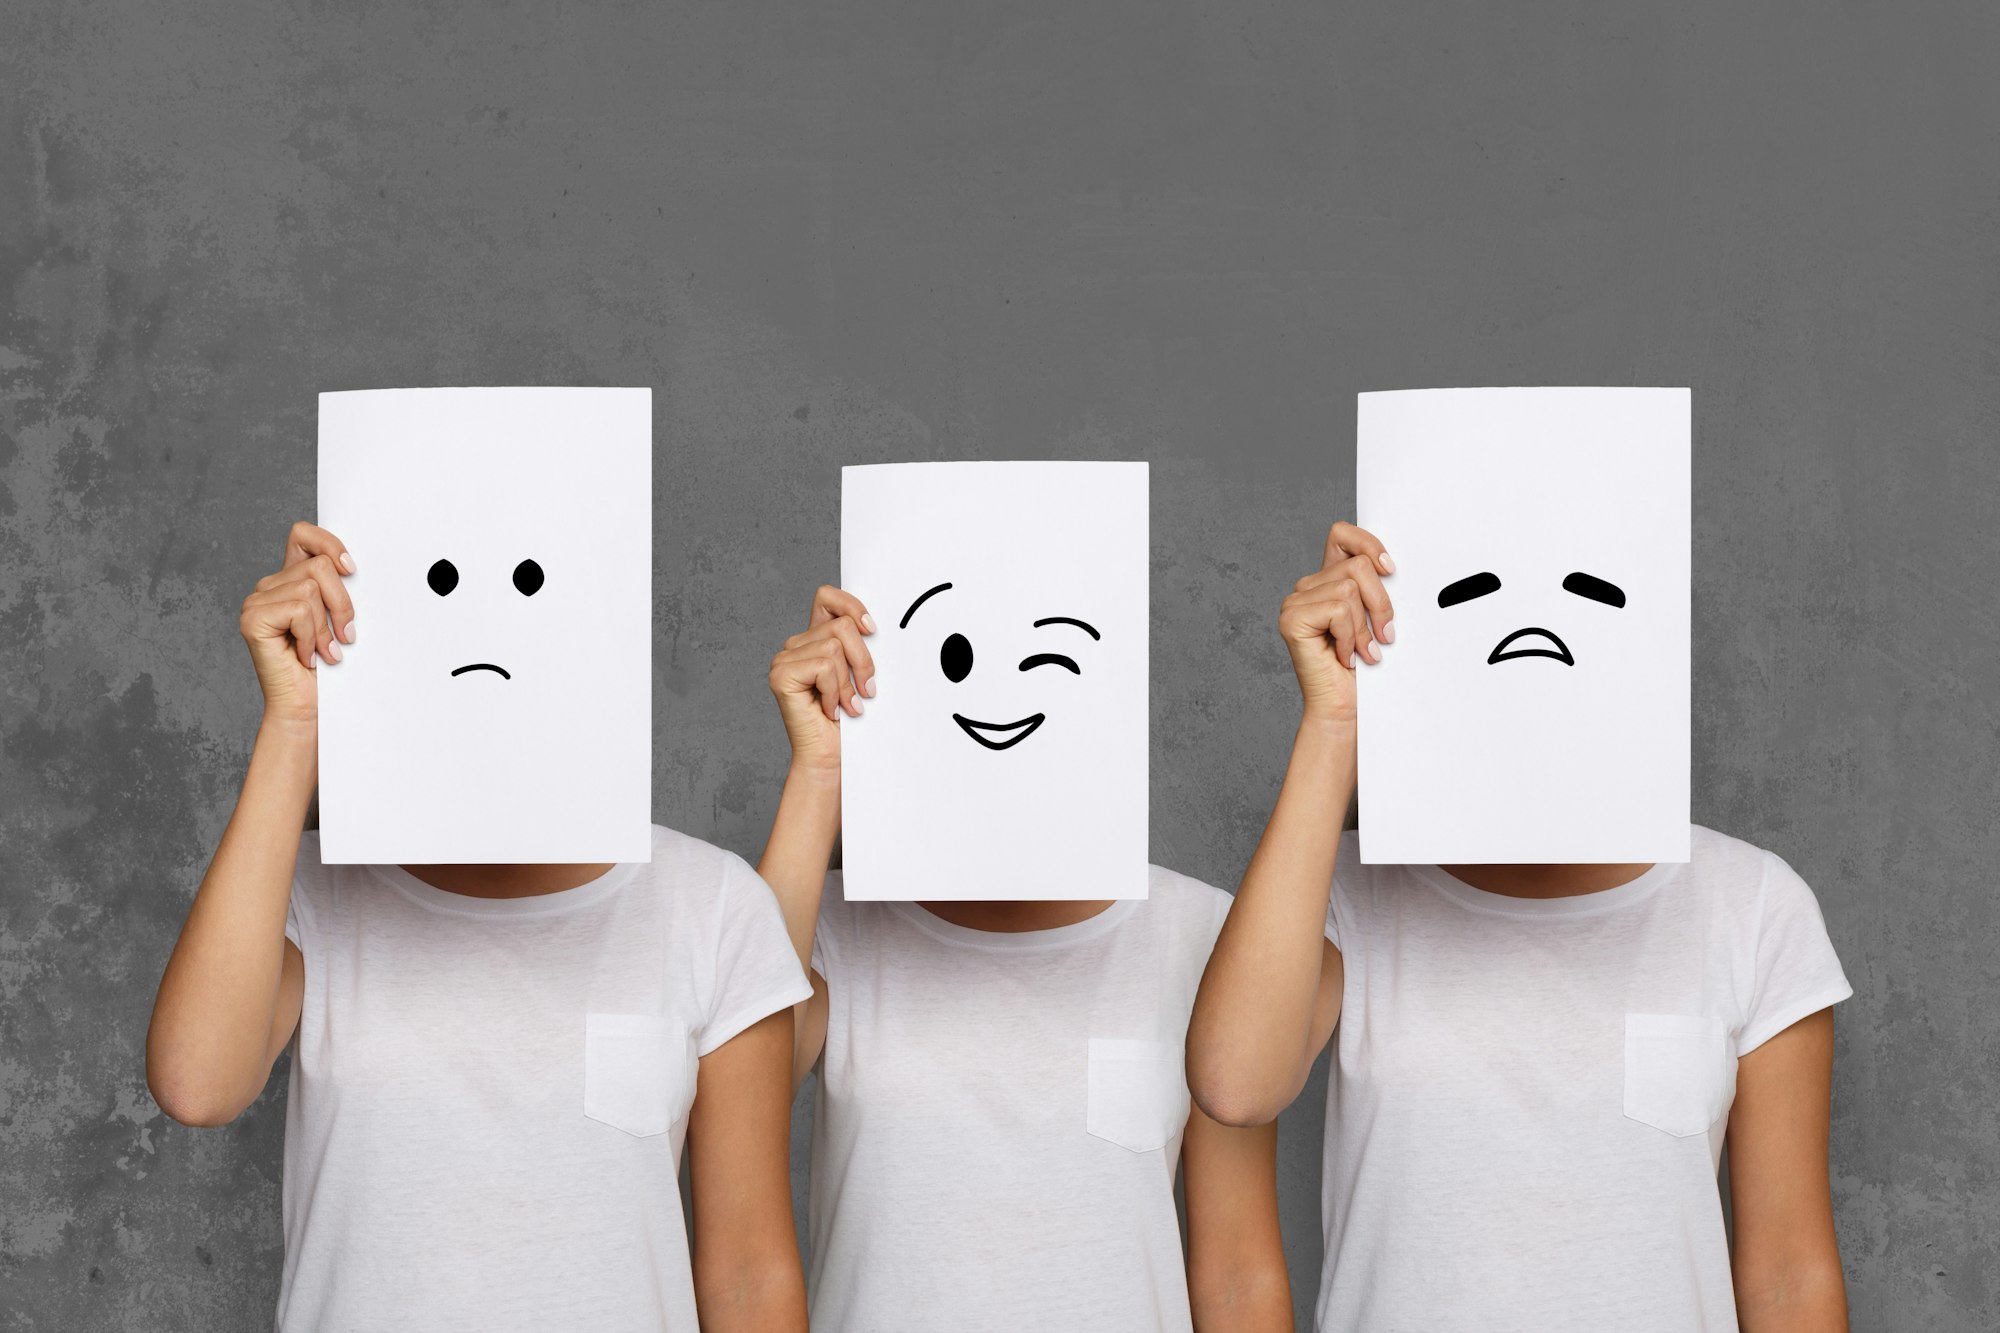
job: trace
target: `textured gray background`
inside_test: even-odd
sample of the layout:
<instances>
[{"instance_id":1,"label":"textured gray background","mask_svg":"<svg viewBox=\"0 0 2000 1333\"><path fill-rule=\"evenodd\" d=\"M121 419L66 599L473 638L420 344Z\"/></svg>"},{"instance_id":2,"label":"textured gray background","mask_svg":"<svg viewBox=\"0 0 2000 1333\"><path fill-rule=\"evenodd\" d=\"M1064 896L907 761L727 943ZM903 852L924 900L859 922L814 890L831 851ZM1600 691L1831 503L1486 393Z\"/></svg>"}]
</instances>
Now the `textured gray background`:
<instances>
[{"instance_id":1,"label":"textured gray background","mask_svg":"<svg viewBox=\"0 0 2000 1333\"><path fill-rule=\"evenodd\" d=\"M1959 4L1200 3L1117 0L975 7L924 0L605 6L0 0L0 911L0 1328L259 1329L271 1318L277 1271L281 1093L226 1131L185 1131L162 1118L142 1084L141 1041L155 981L238 781L257 707L233 617L293 517L311 514L315 390L407 383L651 384L657 388L656 817L753 855L774 804L785 751L761 682L767 655L835 564L836 466L847 461L1032 456L1154 460L1155 858L1232 885L1274 794L1294 705L1273 611L1333 517L1350 510L1354 391L1438 383L1692 384L1697 418L1695 816L1782 852L1817 888L1858 994L1841 1012L1833 1171L1857 1328L1988 1331L2000 1325L2000 1045L1993 1028L2000 620L1995 611L2000 256L1994 6ZM1318 1084L1286 1121L1286 1218L1301 1309L1315 1284Z\"/></svg>"}]
</instances>

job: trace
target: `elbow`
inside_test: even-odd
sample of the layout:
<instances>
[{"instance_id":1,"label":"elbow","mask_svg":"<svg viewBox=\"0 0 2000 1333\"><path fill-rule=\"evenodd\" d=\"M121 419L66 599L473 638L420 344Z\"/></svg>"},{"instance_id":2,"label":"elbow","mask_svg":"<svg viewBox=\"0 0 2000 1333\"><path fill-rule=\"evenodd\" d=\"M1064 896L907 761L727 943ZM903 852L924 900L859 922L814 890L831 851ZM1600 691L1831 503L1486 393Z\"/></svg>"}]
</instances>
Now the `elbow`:
<instances>
[{"instance_id":1,"label":"elbow","mask_svg":"<svg viewBox=\"0 0 2000 1333\"><path fill-rule=\"evenodd\" d=\"M162 1061L148 1060L147 1079L149 1091L162 1112L178 1123L189 1127L212 1128L227 1125L240 1116L254 1098L232 1096L213 1082L193 1075L186 1071L163 1066Z\"/></svg>"},{"instance_id":2,"label":"elbow","mask_svg":"<svg viewBox=\"0 0 2000 1333\"><path fill-rule=\"evenodd\" d=\"M149 1080L149 1087L155 1101L167 1116L178 1123L188 1127L211 1128L224 1126L234 1121L246 1108L228 1099L195 1089Z\"/></svg>"},{"instance_id":3,"label":"elbow","mask_svg":"<svg viewBox=\"0 0 2000 1333\"><path fill-rule=\"evenodd\" d=\"M1209 1118L1222 1125L1235 1128L1254 1128L1268 1124L1275 1120L1292 1098L1261 1095L1243 1079L1230 1077L1222 1072L1204 1068L1197 1062L1189 1065L1188 1076L1190 1092L1196 1106Z\"/></svg>"}]
</instances>

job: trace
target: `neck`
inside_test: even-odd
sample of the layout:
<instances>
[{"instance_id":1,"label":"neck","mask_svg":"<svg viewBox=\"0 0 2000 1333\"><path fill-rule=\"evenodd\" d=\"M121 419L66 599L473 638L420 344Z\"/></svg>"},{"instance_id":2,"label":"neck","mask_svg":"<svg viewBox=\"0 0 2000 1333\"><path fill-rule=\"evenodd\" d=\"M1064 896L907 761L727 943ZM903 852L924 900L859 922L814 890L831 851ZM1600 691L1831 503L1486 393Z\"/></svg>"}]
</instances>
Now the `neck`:
<instances>
[{"instance_id":1,"label":"neck","mask_svg":"<svg viewBox=\"0 0 2000 1333\"><path fill-rule=\"evenodd\" d=\"M973 901L919 902L920 907L947 922L971 929L1008 933L1053 929L1087 920L1112 907L1112 900L1092 901Z\"/></svg>"},{"instance_id":2,"label":"neck","mask_svg":"<svg viewBox=\"0 0 2000 1333\"><path fill-rule=\"evenodd\" d=\"M1440 866L1449 874L1472 887L1504 896L1541 899L1577 896L1604 891L1631 882L1651 868L1651 863L1594 864L1517 864Z\"/></svg>"},{"instance_id":3,"label":"neck","mask_svg":"<svg viewBox=\"0 0 2000 1333\"><path fill-rule=\"evenodd\" d=\"M616 863L558 863L550 864L466 864L406 865L401 868L422 882L441 890L470 897L500 899L539 896L578 887L610 871Z\"/></svg>"}]
</instances>

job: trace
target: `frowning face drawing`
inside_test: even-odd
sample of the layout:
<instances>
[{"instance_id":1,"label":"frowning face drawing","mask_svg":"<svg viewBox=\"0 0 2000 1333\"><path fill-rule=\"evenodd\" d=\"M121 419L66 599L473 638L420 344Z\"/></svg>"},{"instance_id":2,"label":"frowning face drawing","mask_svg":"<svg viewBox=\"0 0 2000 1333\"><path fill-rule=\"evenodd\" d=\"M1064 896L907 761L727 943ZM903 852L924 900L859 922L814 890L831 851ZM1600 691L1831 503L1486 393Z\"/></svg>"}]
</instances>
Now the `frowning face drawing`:
<instances>
[{"instance_id":1,"label":"frowning face drawing","mask_svg":"<svg viewBox=\"0 0 2000 1333\"><path fill-rule=\"evenodd\" d=\"M1691 630L1691 397L1681 389L1564 387L1389 391L1360 395L1357 419L1357 522L1381 539L1394 557L1395 641L1358 681L1361 860L1367 863L1673 862L1689 855L1690 657L1699 645Z\"/></svg>"},{"instance_id":2,"label":"frowning face drawing","mask_svg":"<svg viewBox=\"0 0 2000 1333\"><path fill-rule=\"evenodd\" d=\"M1486 659L1488 665L1534 658L1551 659L1567 667L1575 667L1576 661L1567 642L1553 630L1536 626L1527 626L1510 632L1495 645ZM1499 577L1490 570L1455 580L1439 591L1436 604L1442 610L1501 592L1503 586ZM1626 604L1626 595L1618 585L1579 570L1566 576L1560 585L1564 591L1613 609L1622 609Z\"/></svg>"},{"instance_id":3,"label":"frowning face drawing","mask_svg":"<svg viewBox=\"0 0 2000 1333\"><path fill-rule=\"evenodd\" d=\"M1006 751L1034 734L1049 718L1046 711L1039 710L1009 721L979 720L955 710L950 719L971 739L989 750ZM970 638L955 630L943 635L937 653L938 669L947 681L957 686L970 682L982 663ZM1023 674L1051 667L1080 677L1084 669L1069 651L1042 650L1028 652L1013 668ZM1036 631L1060 629L1087 636L1090 642L1100 642L1103 636L1093 625L1075 616L1055 615L1034 619L1028 628ZM946 582L934 585L919 596L900 617L899 630L908 630L918 610L934 597L952 591L955 584ZM930 617L932 622L944 623L949 620L949 602ZM1077 648L1059 635L1050 640L1058 647ZM1005 670L1004 655L1000 663L987 665L986 671Z\"/></svg>"},{"instance_id":4,"label":"frowning face drawing","mask_svg":"<svg viewBox=\"0 0 2000 1333\"><path fill-rule=\"evenodd\" d=\"M651 855L653 439L649 391L629 389L441 388L328 393L320 399L320 521L345 542L357 565L348 583L361 633L340 664L320 677L321 856L337 862L633 861Z\"/></svg>"}]
</instances>

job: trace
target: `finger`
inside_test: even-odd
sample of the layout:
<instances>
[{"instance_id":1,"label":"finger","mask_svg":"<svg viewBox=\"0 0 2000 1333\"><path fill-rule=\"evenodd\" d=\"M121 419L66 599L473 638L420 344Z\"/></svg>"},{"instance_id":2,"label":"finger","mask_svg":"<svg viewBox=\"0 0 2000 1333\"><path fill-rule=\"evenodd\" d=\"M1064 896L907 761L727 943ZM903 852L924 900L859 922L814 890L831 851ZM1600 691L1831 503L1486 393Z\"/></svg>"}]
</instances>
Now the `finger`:
<instances>
[{"instance_id":1,"label":"finger","mask_svg":"<svg viewBox=\"0 0 2000 1333\"><path fill-rule=\"evenodd\" d=\"M873 634L878 627L860 599L840 588L830 585L822 585L815 593L809 616L809 628L843 616L851 617L860 625L864 633Z\"/></svg>"},{"instance_id":2,"label":"finger","mask_svg":"<svg viewBox=\"0 0 2000 1333\"><path fill-rule=\"evenodd\" d=\"M1344 557L1365 556L1380 574L1394 574L1395 567L1379 539L1366 530L1344 521L1334 523L1329 531L1323 551L1322 568L1330 567Z\"/></svg>"},{"instance_id":3,"label":"finger","mask_svg":"<svg viewBox=\"0 0 2000 1333\"><path fill-rule=\"evenodd\" d=\"M1384 644L1394 642L1393 603L1371 557L1363 555L1345 558L1332 566L1300 579L1295 586L1296 592L1305 592L1350 582L1354 584L1372 629L1372 636Z\"/></svg>"},{"instance_id":4,"label":"finger","mask_svg":"<svg viewBox=\"0 0 2000 1333\"><path fill-rule=\"evenodd\" d=\"M1280 621L1281 631L1289 641L1300 644L1324 642L1334 650L1336 659L1343 666L1351 669L1352 632L1350 603L1327 588L1295 593L1287 598L1281 610Z\"/></svg>"},{"instance_id":5,"label":"finger","mask_svg":"<svg viewBox=\"0 0 2000 1333\"><path fill-rule=\"evenodd\" d=\"M314 583L338 638L349 643L354 641L354 606L334 558L325 554L309 557L261 580L258 587L278 590L300 582Z\"/></svg>"},{"instance_id":6,"label":"finger","mask_svg":"<svg viewBox=\"0 0 2000 1333\"><path fill-rule=\"evenodd\" d=\"M284 562L287 566L317 555L327 555L345 573L352 574L356 568L351 555L339 538L329 531L307 522L301 521L293 524L288 534Z\"/></svg>"},{"instance_id":7,"label":"finger","mask_svg":"<svg viewBox=\"0 0 2000 1333\"><path fill-rule=\"evenodd\" d=\"M830 721L837 723L839 719L839 699L843 674L837 661L831 657L820 657L815 682L819 705Z\"/></svg>"},{"instance_id":8,"label":"finger","mask_svg":"<svg viewBox=\"0 0 2000 1333\"><path fill-rule=\"evenodd\" d=\"M864 629L852 616L842 616L827 623L826 629L842 646L846 667L851 673L857 692L864 697L873 697L875 693L875 668L871 654L863 639Z\"/></svg>"},{"instance_id":9,"label":"finger","mask_svg":"<svg viewBox=\"0 0 2000 1333\"><path fill-rule=\"evenodd\" d=\"M853 699L843 646L837 638L825 637L780 652L773 662L773 681L779 692L785 694L815 693L820 709L837 722L837 709L843 701ZM858 714L860 707L857 701L850 705L850 712Z\"/></svg>"},{"instance_id":10,"label":"finger","mask_svg":"<svg viewBox=\"0 0 2000 1333\"><path fill-rule=\"evenodd\" d=\"M1354 654L1372 665L1381 662L1380 648L1369 618L1359 581L1355 579L1348 579L1340 587L1339 595L1346 606L1348 619L1353 628Z\"/></svg>"},{"instance_id":11,"label":"finger","mask_svg":"<svg viewBox=\"0 0 2000 1333\"><path fill-rule=\"evenodd\" d=\"M832 666L834 694L850 716L859 716L863 710L849 657L846 642L837 632L819 642L817 648ZM858 641L858 627L852 626L852 622L845 622L850 626L849 633ZM828 622L830 627L841 622Z\"/></svg>"}]
</instances>

